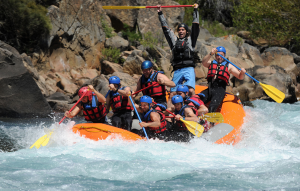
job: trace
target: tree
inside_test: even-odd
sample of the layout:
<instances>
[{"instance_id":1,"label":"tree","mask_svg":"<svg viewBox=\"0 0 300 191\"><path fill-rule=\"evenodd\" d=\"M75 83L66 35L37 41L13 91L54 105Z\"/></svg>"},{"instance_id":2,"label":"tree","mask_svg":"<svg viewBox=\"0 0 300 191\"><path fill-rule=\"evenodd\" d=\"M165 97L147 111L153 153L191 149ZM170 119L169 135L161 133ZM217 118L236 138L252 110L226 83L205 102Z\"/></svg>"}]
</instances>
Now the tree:
<instances>
[{"instance_id":1,"label":"tree","mask_svg":"<svg viewBox=\"0 0 300 191\"><path fill-rule=\"evenodd\" d=\"M285 45L291 43L295 45L299 45L300 39L300 20L299 22L300 14L300 0L240 0L240 4L235 6L234 7L234 11L232 16L234 24L239 28L245 30L250 31L251 35L251 38L257 38L261 37L269 41L269 45Z\"/></svg>"},{"instance_id":2,"label":"tree","mask_svg":"<svg viewBox=\"0 0 300 191\"><path fill-rule=\"evenodd\" d=\"M51 24L50 19L46 16L47 12L47 9L41 5L37 5L34 0L2 0L0 8L0 40L4 41L14 47L19 51L29 53L34 51L35 46L37 46L41 37L45 34L49 32L51 28Z\"/></svg>"}]
</instances>

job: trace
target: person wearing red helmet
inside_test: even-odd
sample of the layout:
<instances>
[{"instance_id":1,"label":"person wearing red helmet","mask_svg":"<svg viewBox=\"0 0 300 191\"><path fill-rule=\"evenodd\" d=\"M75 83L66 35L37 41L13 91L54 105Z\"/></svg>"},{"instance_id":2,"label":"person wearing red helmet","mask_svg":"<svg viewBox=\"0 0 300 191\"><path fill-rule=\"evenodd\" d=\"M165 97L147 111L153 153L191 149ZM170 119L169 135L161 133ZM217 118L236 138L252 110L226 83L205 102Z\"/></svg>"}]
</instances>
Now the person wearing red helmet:
<instances>
[{"instance_id":1,"label":"person wearing red helmet","mask_svg":"<svg viewBox=\"0 0 300 191\"><path fill-rule=\"evenodd\" d=\"M107 98L107 105L106 109L111 107L114 114L111 118L112 125L119 128L122 128L129 131L131 130L132 122L132 117L131 113L132 109L128 101L128 95L131 91L131 90L129 86L125 87L121 87L121 82L119 77L115 76L111 76L109 79L109 87L110 89Z\"/></svg>"},{"instance_id":2,"label":"person wearing red helmet","mask_svg":"<svg viewBox=\"0 0 300 191\"><path fill-rule=\"evenodd\" d=\"M243 80L246 72L247 71L243 68L242 67L240 71L235 67L228 62L224 60L221 56L215 54L218 53L225 57L226 53L226 49L224 47L220 46L212 49L210 53L203 58L202 62L203 66L208 68L208 73L207 77L208 83L208 89L205 90L201 92L204 96L202 100L205 104L211 101L208 108L209 112L215 112L224 99L226 87L229 83L230 74L231 74L240 80ZM215 55L215 60L211 61L210 62L210 58L214 55Z\"/></svg>"},{"instance_id":3,"label":"person wearing red helmet","mask_svg":"<svg viewBox=\"0 0 300 191\"><path fill-rule=\"evenodd\" d=\"M71 112L67 111L65 112L65 116L69 118L73 118L74 117L82 110L86 121L90 121L94 123L106 123L106 116L107 112L104 103L106 102L106 98L100 93L94 89L95 88L91 85L87 85L89 86L83 87L78 91L78 96L80 97L84 96L81 101L78 104Z\"/></svg>"}]
</instances>

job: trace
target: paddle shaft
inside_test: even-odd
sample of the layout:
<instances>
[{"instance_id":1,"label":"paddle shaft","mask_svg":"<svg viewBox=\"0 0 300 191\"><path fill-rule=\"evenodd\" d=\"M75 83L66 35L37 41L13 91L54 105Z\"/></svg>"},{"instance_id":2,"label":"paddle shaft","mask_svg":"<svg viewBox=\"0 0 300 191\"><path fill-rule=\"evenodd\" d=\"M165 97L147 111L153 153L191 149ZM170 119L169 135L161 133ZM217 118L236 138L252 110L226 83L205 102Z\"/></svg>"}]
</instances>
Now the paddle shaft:
<instances>
[{"instance_id":1,"label":"paddle shaft","mask_svg":"<svg viewBox=\"0 0 300 191\"><path fill-rule=\"evenodd\" d=\"M167 112L171 114L175 117L176 115L170 111L166 109ZM154 104L158 104L157 103L153 101Z\"/></svg>"},{"instance_id":2,"label":"paddle shaft","mask_svg":"<svg viewBox=\"0 0 300 191\"><path fill-rule=\"evenodd\" d=\"M79 102L80 102L87 92L86 91L83 95L75 104L69 111L70 112L76 107ZM59 123L59 124L63 123L61 122L67 117L65 116L64 116Z\"/></svg>"},{"instance_id":3,"label":"paddle shaft","mask_svg":"<svg viewBox=\"0 0 300 191\"><path fill-rule=\"evenodd\" d=\"M194 7L194 5L171 5L169 6L161 6L161 8L170 8L183 7ZM146 8L159 8L156 6L146 6Z\"/></svg>"},{"instance_id":4,"label":"paddle shaft","mask_svg":"<svg viewBox=\"0 0 300 191\"><path fill-rule=\"evenodd\" d=\"M140 124L142 122L137 110L132 99L130 95L127 97L129 97L133 107L136 113L136 114L138 117ZM143 130L145 135L147 139L148 141L149 139L146 132L145 128L143 126Z\"/></svg>"},{"instance_id":5,"label":"paddle shaft","mask_svg":"<svg viewBox=\"0 0 300 191\"><path fill-rule=\"evenodd\" d=\"M133 95L137 94L142 91L151 87L155 85L155 83L151 84L151 85L137 91L132 94Z\"/></svg>"},{"instance_id":6,"label":"paddle shaft","mask_svg":"<svg viewBox=\"0 0 300 191\"><path fill-rule=\"evenodd\" d=\"M103 9L137 9L152 8L159 8L156 6L102 6ZM161 6L161 8L170 8L185 7L194 7L194 5L171 5L169 6Z\"/></svg>"},{"instance_id":7,"label":"paddle shaft","mask_svg":"<svg viewBox=\"0 0 300 191\"><path fill-rule=\"evenodd\" d=\"M239 70L241 70L241 68L240 68L227 59L225 57L218 53L215 53L220 56L225 60L231 64ZM260 82L247 73L244 73L253 80L258 83L260 83Z\"/></svg>"}]
</instances>

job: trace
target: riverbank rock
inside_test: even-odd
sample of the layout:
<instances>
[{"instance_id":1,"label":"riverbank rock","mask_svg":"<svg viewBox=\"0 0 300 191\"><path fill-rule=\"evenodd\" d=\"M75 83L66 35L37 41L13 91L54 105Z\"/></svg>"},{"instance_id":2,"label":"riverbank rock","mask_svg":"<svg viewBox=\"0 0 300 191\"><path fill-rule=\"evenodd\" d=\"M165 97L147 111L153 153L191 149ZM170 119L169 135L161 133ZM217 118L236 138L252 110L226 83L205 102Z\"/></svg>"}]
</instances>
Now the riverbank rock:
<instances>
[{"instance_id":1,"label":"riverbank rock","mask_svg":"<svg viewBox=\"0 0 300 191\"><path fill-rule=\"evenodd\" d=\"M40 90L29 71L24 67L23 61L21 55L12 47L0 41L0 77L0 85L1 89L0 94L0 116L7 117L47 117L51 112L51 108L42 94Z\"/></svg>"}]
</instances>

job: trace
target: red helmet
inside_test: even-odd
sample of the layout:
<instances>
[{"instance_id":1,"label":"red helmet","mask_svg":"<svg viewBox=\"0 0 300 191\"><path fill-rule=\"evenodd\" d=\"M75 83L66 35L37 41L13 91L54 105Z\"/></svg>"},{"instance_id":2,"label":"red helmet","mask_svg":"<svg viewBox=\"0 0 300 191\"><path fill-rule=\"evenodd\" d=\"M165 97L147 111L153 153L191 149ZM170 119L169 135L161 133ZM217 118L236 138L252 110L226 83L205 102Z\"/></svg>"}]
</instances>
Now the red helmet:
<instances>
[{"instance_id":1,"label":"red helmet","mask_svg":"<svg viewBox=\"0 0 300 191\"><path fill-rule=\"evenodd\" d=\"M88 87L82 87L78 92L78 96L81 97L84 95L89 97L89 100L91 100L92 96L92 91L89 90Z\"/></svg>"}]
</instances>

